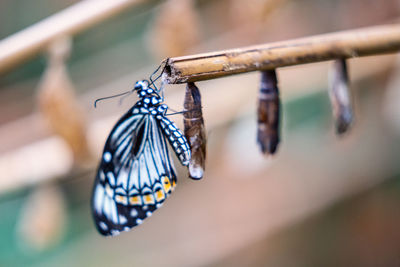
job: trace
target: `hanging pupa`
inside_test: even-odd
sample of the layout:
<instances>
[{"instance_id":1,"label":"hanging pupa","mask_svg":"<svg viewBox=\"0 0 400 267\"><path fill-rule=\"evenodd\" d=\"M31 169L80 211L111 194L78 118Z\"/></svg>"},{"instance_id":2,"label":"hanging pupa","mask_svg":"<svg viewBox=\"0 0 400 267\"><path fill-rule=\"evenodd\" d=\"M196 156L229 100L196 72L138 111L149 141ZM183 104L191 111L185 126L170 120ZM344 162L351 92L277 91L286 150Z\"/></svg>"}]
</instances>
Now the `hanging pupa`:
<instances>
[{"instance_id":1,"label":"hanging pupa","mask_svg":"<svg viewBox=\"0 0 400 267\"><path fill-rule=\"evenodd\" d=\"M184 107L185 111L183 115L184 117L184 133L189 143L191 150L191 159L189 165L189 177L197 180L202 178L204 171L205 167L206 149L206 139L204 121L202 114L201 99L200 91L197 86L193 82L188 82L186 89L184 103Z\"/></svg>"},{"instance_id":2,"label":"hanging pupa","mask_svg":"<svg viewBox=\"0 0 400 267\"><path fill-rule=\"evenodd\" d=\"M349 81L346 60L344 59L335 60L331 71L329 76L330 80L329 92L330 100L332 106L332 110L337 134L343 134L349 130L354 119L353 113L352 100L352 96L349 87Z\"/></svg>"},{"instance_id":3,"label":"hanging pupa","mask_svg":"<svg viewBox=\"0 0 400 267\"><path fill-rule=\"evenodd\" d=\"M258 106L258 120L257 141L263 154L271 155L275 153L280 140L279 133L280 135L280 106L279 91L278 87L276 74L275 70L267 70L261 72L261 83L259 91Z\"/></svg>"}]
</instances>

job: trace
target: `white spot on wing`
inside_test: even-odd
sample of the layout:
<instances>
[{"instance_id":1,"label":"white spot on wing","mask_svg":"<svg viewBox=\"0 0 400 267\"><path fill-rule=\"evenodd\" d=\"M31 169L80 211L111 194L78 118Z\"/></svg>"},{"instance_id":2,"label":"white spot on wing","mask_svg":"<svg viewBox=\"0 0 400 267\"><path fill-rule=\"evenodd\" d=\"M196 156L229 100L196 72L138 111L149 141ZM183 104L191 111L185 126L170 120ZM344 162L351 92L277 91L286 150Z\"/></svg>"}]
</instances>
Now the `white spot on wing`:
<instances>
[{"instance_id":1,"label":"white spot on wing","mask_svg":"<svg viewBox=\"0 0 400 267\"><path fill-rule=\"evenodd\" d=\"M121 215L119 217L120 224L125 224L127 222L127 218L125 216Z\"/></svg>"},{"instance_id":2,"label":"white spot on wing","mask_svg":"<svg viewBox=\"0 0 400 267\"><path fill-rule=\"evenodd\" d=\"M104 161L106 162L110 162L112 158L112 156L110 152L105 152L103 156Z\"/></svg>"},{"instance_id":3,"label":"white spot on wing","mask_svg":"<svg viewBox=\"0 0 400 267\"><path fill-rule=\"evenodd\" d=\"M103 171L100 171L99 173L100 181L104 182L105 180L105 176Z\"/></svg>"},{"instance_id":4,"label":"white spot on wing","mask_svg":"<svg viewBox=\"0 0 400 267\"><path fill-rule=\"evenodd\" d=\"M109 180L109 182L111 185L115 185L115 178L113 173L112 172L108 172L107 175L107 176Z\"/></svg>"},{"instance_id":5,"label":"white spot on wing","mask_svg":"<svg viewBox=\"0 0 400 267\"><path fill-rule=\"evenodd\" d=\"M111 210L111 220L116 224L118 223L117 212L117 208L115 202L111 199L107 200L111 202L110 204Z\"/></svg>"},{"instance_id":6,"label":"white spot on wing","mask_svg":"<svg viewBox=\"0 0 400 267\"><path fill-rule=\"evenodd\" d=\"M149 211L147 213L146 211L146 216L149 217L153 214L151 213L153 212Z\"/></svg>"},{"instance_id":7,"label":"white spot on wing","mask_svg":"<svg viewBox=\"0 0 400 267\"><path fill-rule=\"evenodd\" d=\"M96 187L94 194L94 206L95 210L97 213L101 213L102 210L103 200L105 196L104 193L104 189L102 185L98 184Z\"/></svg>"},{"instance_id":8,"label":"white spot on wing","mask_svg":"<svg viewBox=\"0 0 400 267\"><path fill-rule=\"evenodd\" d=\"M110 198L112 199L114 196L114 192L112 188L111 188L109 184L106 184L105 189L106 195Z\"/></svg>"},{"instance_id":9,"label":"white spot on wing","mask_svg":"<svg viewBox=\"0 0 400 267\"><path fill-rule=\"evenodd\" d=\"M105 196L103 202L103 212L105 216L115 224L117 224L117 209L116 204L113 199L107 196Z\"/></svg>"},{"instance_id":10,"label":"white spot on wing","mask_svg":"<svg viewBox=\"0 0 400 267\"><path fill-rule=\"evenodd\" d=\"M117 230L114 229L110 231L111 235L115 236L120 234L121 233Z\"/></svg>"},{"instance_id":11,"label":"white spot on wing","mask_svg":"<svg viewBox=\"0 0 400 267\"><path fill-rule=\"evenodd\" d=\"M100 228L106 231L107 229L108 231L108 227L104 222L100 222L99 224Z\"/></svg>"},{"instance_id":12,"label":"white spot on wing","mask_svg":"<svg viewBox=\"0 0 400 267\"><path fill-rule=\"evenodd\" d=\"M137 82L143 89L147 89L148 85L147 87L147 83L146 83L142 80L141 80Z\"/></svg>"},{"instance_id":13,"label":"white spot on wing","mask_svg":"<svg viewBox=\"0 0 400 267\"><path fill-rule=\"evenodd\" d=\"M112 217L110 216L111 212L110 202L108 197L107 196L104 200L103 204L102 208L103 206L103 211L104 215L108 218Z\"/></svg>"},{"instance_id":14,"label":"white spot on wing","mask_svg":"<svg viewBox=\"0 0 400 267\"><path fill-rule=\"evenodd\" d=\"M136 219L136 224L138 225L142 224L143 221L140 219Z\"/></svg>"},{"instance_id":15,"label":"white spot on wing","mask_svg":"<svg viewBox=\"0 0 400 267\"><path fill-rule=\"evenodd\" d=\"M131 217L136 217L138 214L137 210L133 208L132 209L130 213Z\"/></svg>"}]
</instances>

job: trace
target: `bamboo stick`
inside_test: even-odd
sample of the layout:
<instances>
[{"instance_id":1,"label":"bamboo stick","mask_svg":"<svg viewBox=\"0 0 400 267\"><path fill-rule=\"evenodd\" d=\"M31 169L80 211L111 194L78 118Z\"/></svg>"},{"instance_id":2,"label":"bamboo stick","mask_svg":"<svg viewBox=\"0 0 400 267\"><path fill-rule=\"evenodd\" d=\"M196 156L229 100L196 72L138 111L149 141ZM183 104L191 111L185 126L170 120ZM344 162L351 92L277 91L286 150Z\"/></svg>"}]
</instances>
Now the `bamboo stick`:
<instances>
[{"instance_id":1,"label":"bamboo stick","mask_svg":"<svg viewBox=\"0 0 400 267\"><path fill-rule=\"evenodd\" d=\"M393 24L333 33L261 45L214 52L188 56L169 58L166 65L164 77L168 83L180 83L193 82L217 78L235 74L261 70L269 70L281 67L316 62L330 60L340 58L348 58L381 54L388 53L392 53L400 50L400 24Z\"/></svg>"},{"instance_id":2,"label":"bamboo stick","mask_svg":"<svg viewBox=\"0 0 400 267\"><path fill-rule=\"evenodd\" d=\"M45 49L48 44L57 37L64 35L72 36L85 30L99 23L124 11L129 7L142 3L145 0L85 0L69 7L31 26L0 41L0 73L3 72L32 57L36 54Z\"/></svg>"}]
</instances>

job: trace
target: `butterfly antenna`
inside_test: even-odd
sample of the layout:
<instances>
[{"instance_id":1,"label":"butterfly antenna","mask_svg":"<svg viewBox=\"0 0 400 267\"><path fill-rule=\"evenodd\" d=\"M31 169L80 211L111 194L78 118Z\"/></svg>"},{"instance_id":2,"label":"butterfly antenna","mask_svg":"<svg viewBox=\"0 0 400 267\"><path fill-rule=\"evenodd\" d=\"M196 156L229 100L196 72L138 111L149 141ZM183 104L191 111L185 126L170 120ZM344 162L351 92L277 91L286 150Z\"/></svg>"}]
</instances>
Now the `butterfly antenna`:
<instances>
[{"instance_id":1,"label":"butterfly antenna","mask_svg":"<svg viewBox=\"0 0 400 267\"><path fill-rule=\"evenodd\" d=\"M159 66L157 68L151 75L149 79L150 79L150 85L154 85L157 90L158 90L157 86L155 84L156 81L161 77L164 72L165 71L168 59L168 58L164 60L163 60ZM153 80L153 76L158 72L163 65L164 65L164 66L162 70L158 76Z\"/></svg>"},{"instance_id":2,"label":"butterfly antenna","mask_svg":"<svg viewBox=\"0 0 400 267\"><path fill-rule=\"evenodd\" d=\"M174 112L172 113L166 114L166 116L175 115L182 114L193 111L197 111L200 109L198 108L194 108L189 110L177 111L171 108L167 108L170 110Z\"/></svg>"},{"instance_id":3,"label":"butterfly antenna","mask_svg":"<svg viewBox=\"0 0 400 267\"><path fill-rule=\"evenodd\" d=\"M119 101L119 105L123 105L122 104L125 98L126 98L134 91L132 90L130 91L126 94L121 97Z\"/></svg>"},{"instance_id":4,"label":"butterfly antenna","mask_svg":"<svg viewBox=\"0 0 400 267\"><path fill-rule=\"evenodd\" d=\"M181 112L177 112L166 114L166 116L176 115L181 114L183 114L187 111L179 111Z\"/></svg>"},{"instance_id":5,"label":"butterfly antenna","mask_svg":"<svg viewBox=\"0 0 400 267\"><path fill-rule=\"evenodd\" d=\"M94 106L96 109L97 105L98 102L103 100L112 98L122 96L128 94L129 94L133 91L132 90L122 93L110 96L99 98L94 101Z\"/></svg>"}]
</instances>

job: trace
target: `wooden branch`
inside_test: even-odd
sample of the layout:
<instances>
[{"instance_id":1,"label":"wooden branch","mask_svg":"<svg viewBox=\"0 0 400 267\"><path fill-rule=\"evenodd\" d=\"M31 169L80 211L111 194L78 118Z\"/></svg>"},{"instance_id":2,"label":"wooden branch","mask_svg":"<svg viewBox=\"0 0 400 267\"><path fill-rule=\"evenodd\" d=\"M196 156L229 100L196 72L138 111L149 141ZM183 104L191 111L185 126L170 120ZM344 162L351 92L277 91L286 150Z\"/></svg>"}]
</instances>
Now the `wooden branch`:
<instances>
[{"instance_id":1,"label":"wooden branch","mask_svg":"<svg viewBox=\"0 0 400 267\"><path fill-rule=\"evenodd\" d=\"M32 57L46 48L49 43L56 38L63 35L74 35L83 31L99 23L124 11L129 7L139 4L145 0L85 0L69 7L21 31L6 38L0 41L0 73L3 72Z\"/></svg>"},{"instance_id":2,"label":"wooden branch","mask_svg":"<svg viewBox=\"0 0 400 267\"><path fill-rule=\"evenodd\" d=\"M281 67L309 63L330 60L340 58L348 58L381 54L388 53L392 53L400 50L400 24L394 24L333 33L292 40L261 45L195 55L171 58L167 60L164 77L168 83L181 83L192 82L211 79L242 73L261 70L269 70Z\"/></svg>"}]
</instances>

